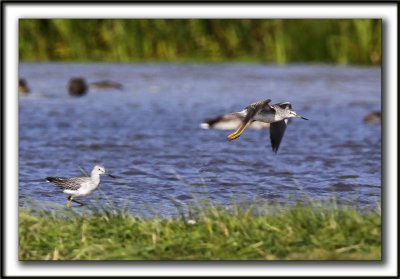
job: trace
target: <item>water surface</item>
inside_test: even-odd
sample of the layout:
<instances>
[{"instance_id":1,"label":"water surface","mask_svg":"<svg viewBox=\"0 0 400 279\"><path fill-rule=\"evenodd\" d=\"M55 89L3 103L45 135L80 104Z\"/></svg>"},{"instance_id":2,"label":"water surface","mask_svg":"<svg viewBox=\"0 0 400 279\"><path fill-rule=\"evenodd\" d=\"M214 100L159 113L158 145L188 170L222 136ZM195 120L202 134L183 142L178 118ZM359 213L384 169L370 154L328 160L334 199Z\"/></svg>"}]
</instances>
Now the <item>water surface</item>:
<instances>
[{"instance_id":1,"label":"water surface","mask_svg":"<svg viewBox=\"0 0 400 279\"><path fill-rule=\"evenodd\" d=\"M103 177L98 192L81 200L90 203L93 199L100 198L128 207L130 211L142 214L174 215L177 211L172 199L185 204L204 198L229 206L233 200L248 201L289 202L307 197L319 200L335 197L341 203L356 207L376 207L381 198L381 126L377 124L364 124L362 118L370 112L381 108L381 68L340 67L317 65L300 65L282 66L255 64L182 65L167 64L20 64L20 76L26 79L33 92L29 95L19 97L19 204L25 206L31 201L42 203L49 202L62 204L66 203L66 195L43 179L48 176L81 176L80 165L88 171L99 162L119 179ZM230 142L225 138L231 131L203 130L199 125L204 119L240 110L252 102L269 98L274 102L291 101L296 111L311 120L295 119L289 124L277 155L272 152L268 130L248 130L237 140ZM86 96L75 98L68 95L66 88L69 78L82 75L89 82L107 79L123 83L123 90L90 90Z\"/></svg>"}]
</instances>

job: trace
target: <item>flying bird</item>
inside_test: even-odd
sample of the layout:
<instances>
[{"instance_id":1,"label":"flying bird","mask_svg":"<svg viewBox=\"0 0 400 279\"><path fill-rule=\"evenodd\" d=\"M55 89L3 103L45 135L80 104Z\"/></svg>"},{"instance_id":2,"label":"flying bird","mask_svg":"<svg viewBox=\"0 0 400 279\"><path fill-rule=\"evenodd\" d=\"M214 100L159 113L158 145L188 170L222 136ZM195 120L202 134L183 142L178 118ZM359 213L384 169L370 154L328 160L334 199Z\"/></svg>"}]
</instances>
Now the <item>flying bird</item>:
<instances>
[{"instance_id":1,"label":"flying bird","mask_svg":"<svg viewBox=\"0 0 400 279\"><path fill-rule=\"evenodd\" d=\"M237 130L231 134L226 137L230 140L234 140L238 138L249 126L253 121L258 121L268 123L270 123L270 138L273 152L277 153L280 144L284 134L289 118L300 118L305 120L309 120L292 110L292 106L290 102L283 102L272 105L270 105L271 99L268 99L254 103L253 103L240 112L232 113L242 117L243 119L241 124Z\"/></svg>"}]
</instances>

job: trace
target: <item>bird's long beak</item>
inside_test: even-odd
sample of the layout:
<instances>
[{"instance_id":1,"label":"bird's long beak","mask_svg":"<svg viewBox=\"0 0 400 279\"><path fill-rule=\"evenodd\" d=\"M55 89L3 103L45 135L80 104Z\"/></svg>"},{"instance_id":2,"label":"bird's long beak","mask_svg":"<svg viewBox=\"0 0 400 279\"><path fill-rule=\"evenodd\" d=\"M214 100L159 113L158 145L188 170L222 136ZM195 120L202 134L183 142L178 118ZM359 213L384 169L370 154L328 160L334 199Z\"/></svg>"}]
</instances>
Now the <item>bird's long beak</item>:
<instances>
[{"instance_id":1,"label":"bird's long beak","mask_svg":"<svg viewBox=\"0 0 400 279\"><path fill-rule=\"evenodd\" d=\"M296 117L306 120L310 120L306 118L296 113Z\"/></svg>"},{"instance_id":2,"label":"bird's long beak","mask_svg":"<svg viewBox=\"0 0 400 279\"><path fill-rule=\"evenodd\" d=\"M108 173L103 173L106 175L112 178L117 178L117 177Z\"/></svg>"}]
</instances>

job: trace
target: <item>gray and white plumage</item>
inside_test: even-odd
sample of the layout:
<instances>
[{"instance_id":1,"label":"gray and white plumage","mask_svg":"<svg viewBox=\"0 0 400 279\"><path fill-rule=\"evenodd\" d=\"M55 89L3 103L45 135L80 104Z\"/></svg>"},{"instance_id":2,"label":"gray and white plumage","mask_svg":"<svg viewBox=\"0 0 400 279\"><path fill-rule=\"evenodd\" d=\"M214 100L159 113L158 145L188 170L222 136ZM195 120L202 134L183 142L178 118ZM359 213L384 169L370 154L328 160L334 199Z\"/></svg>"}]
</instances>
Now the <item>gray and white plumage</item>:
<instances>
[{"instance_id":1,"label":"gray and white plumage","mask_svg":"<svg viewBox=\"0 0 400 279\"><path fill-rule=\"evenodd\" d=\"M241 115L243 119L242 123L236 131L228 136L228 139L231 140L237 139L249 126L253 121L258 121L268 123L270 123L270 138L272 149L276 154L281 142L287 126L288 120L291 118L301 118L307 120L309 120L301 116L292 110L292 106L290 102L284 102L278 103L274 105L270 105L271 99L266 100L260 101L252 104L248 106L243 110L235 114Z\"/></svg>"},{"instance_id":2,"label":"gray and white plumage","mask_svg":"<svg viewBox=\"0 0 400 279\"><path fill-rule=\"evenodd\" d=\"M74 177L70 178L60 177L47 177L45 181L52 183L62 189L64 193L69 194L74 197L83 197L88 195L92 193L98 186L100 182L100 175L107 175L111 177L115 177L106 172L104 167L100 165L96 165L93 169L90 177Z\"/></svg>"}]
</instances>

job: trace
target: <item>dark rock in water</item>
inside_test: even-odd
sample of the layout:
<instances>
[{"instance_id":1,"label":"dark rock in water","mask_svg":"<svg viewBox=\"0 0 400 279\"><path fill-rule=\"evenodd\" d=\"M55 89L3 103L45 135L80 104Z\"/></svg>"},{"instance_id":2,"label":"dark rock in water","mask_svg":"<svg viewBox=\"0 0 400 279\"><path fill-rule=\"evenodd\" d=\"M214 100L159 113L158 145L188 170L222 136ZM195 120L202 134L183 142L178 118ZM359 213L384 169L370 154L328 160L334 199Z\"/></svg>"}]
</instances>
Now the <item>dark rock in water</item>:
<instances>
[{"instance_id":1,"label":"dark rock in water","mask_svg":"<svg viewBox=\"0 0 400 279\"><path fill-rule=\"evenodd\" d=\"M86 82L83 78L71 78L68 85L68 90L70 95L73 96L82 96L86 94L88 89L88 86Z\"/></svg>"},{"instance_id":2,"label":"dark rock in water","mask_svg":"<svg viewBox=\"0 0 400 279\"><path fill-rule=\"evenodd\" d=\"M94 82L90 84L91 89L92 88L101 89L115 89L122 90L123 86L123 85L117 82L107 80L103 80L103 81Z\"/></svg>"},{"instance_id":3,"label":"dark rock in water","mask_svg":"<svg viewBox=\"0 0 400 279\"><path fill-rule=\"evenodd\" d=\"M25 79L20 78L19 81L19 94L21 95L25 95L29 93L30 91L30 90Z\"/></svg>"},{"instance_id":4,"label":"dark rock in water","mask_svg":"<svg viewBox=\"0 0 400 279\"><path fill-rule=\"evenodd\" d=\"M368 115L364 117L363 121L365 122L363 123L381 123L381 119L382 117L381 112L375 111L376 112L372 112L368 114Z\"/></svg>"}]
</instances>

